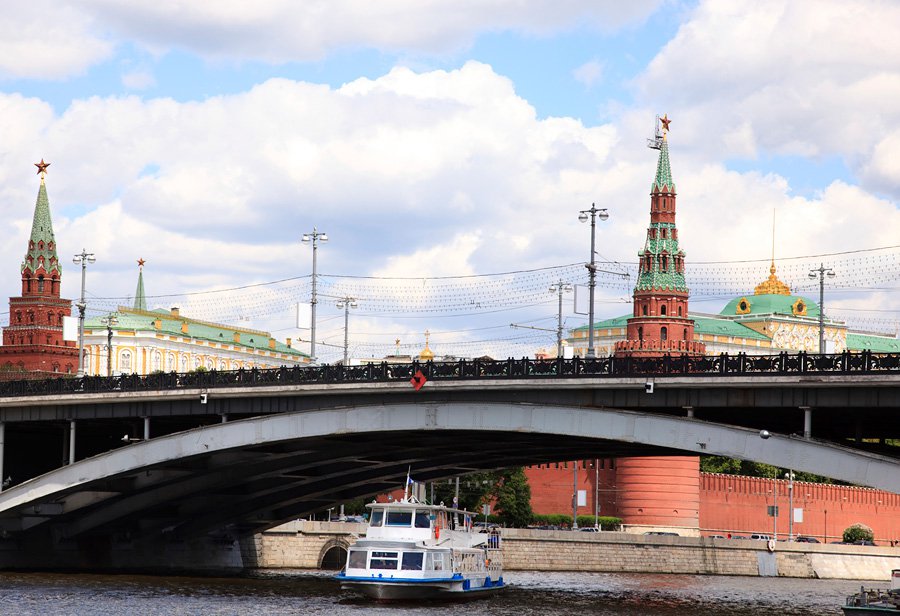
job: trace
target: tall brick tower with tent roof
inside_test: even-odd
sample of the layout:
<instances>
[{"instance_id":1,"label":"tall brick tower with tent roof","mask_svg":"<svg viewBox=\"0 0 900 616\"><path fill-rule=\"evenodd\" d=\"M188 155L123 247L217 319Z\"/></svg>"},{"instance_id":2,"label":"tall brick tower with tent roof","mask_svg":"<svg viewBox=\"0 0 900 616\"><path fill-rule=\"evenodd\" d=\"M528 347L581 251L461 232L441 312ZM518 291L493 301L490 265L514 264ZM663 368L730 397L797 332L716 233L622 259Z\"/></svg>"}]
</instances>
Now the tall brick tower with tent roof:
<instances>
[{"instance_id":1,"label":"tall brick tower with tent roof","mask_svg":"<svg viewBox=\"0 0 900 616\"><path fill-rule=\"evenodd\" d=\"M633 296L633 316L627 320L626 339L615 344L615 357L655 357L705 354L705 344L694 341L694 322L688 315L688 290L685 279L685 252L680 248L675 220L676 208L676 194L670 166L667 134L670 122L667 115L658 119L655 138L651 140L650 147L659 151L656 173L651 189L650 223L643 248L639 252L639 273ZM662 527L677 528L681 534L697 534L699 526L699 457L695 456L623 457L616 462L618 513L629 526L649 529Z\"/></svg>"},{"instance_id":2,"label":"tall brick tower with tent roof","mask_svg":"<svg viewBox=\"0 0 900 616\"><path fill-rule=\"evenodd\" d=\"M38 378L77 372L78 352L74 343L63 341L63 318L71 315L71 300L59 298L62 270L57 255L57 247L53 231L45 180L48 164L42 160L36 165L41 179L34 211L32 228L25 256L21 265L21 297L10 297L9 325L3 328L3 344L0 348L0 378L7 380L19 378Z\"/></svg>"}]
</instances>

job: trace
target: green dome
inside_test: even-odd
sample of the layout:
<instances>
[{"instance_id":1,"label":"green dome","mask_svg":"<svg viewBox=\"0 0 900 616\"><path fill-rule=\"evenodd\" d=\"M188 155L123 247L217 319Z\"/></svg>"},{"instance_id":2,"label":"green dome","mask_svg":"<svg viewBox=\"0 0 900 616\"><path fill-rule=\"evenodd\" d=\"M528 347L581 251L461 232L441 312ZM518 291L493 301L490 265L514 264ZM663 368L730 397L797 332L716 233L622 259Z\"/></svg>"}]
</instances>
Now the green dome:
<instances>
[{"instance_id":1,"label":"green dome","mask_svg":"<svg viewBox=\"0 0 900 616\"><path fill-rule=\"evenodd\" d=\"M728 303L719 314L730 317L746 315L752 315L775 314L791 316L803 316L813 318L819 318L819 308L816 303L804 297L791 295L768 294L751 295L735 298ZM802 314L801 304L806 309L806 313Z\"/></svg>"}]
</instances>

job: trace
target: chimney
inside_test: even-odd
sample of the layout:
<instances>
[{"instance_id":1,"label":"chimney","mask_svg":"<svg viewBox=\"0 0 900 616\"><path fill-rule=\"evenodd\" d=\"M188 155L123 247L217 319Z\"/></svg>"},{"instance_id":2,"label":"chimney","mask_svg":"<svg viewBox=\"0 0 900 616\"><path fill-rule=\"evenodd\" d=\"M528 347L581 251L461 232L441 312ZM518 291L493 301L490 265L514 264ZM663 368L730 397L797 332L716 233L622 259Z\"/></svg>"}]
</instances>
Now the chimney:
<instances>
[{"instance_id":1,"label":"chimney","mask_svg":"<svg viewBox=\"0 0 900 616\"><path fill-rule=\"evenodd\" d=\"M173 307L172 306L171 311L172 316L177 317L179 316L180 312L178 307Z\"/></svg>"},{"instance_id":2,"label":"chimney","mask_svg":"<svg viewBox=\"0 0 900 616\"><path fill-rule=\"evenodd\" d=\"M188 332L188 323L183 321L181 324L181 332L185 334L189 333Z\"/></svg>"},{"instance_id":3,"label":"chimney","mask_svg":"<svg viewBox=\"0 0 900 616\"><path fill-rule=\"evenodd\" d=\"M157 318L153 321L153 325L156 330L160 330L161 328L161 319Z\"/></svg>"},{"instance_id":4,"label":"chimney","mask_svg":"<svg viewBox=\"0 0 900 616\"><path fill-rule=\"evenodd\" d=\"M286 338L286 345L288 348L292 348L292 339L290 338Z\"/></svg>"},{"instance_id":5,"label":"chimney","mask_svg":"<svg viewBox=\"0 0 900 616\"><path fill-rule=\"evenodd\" d=\"M241 341L241 337L239 332L234 332L233 337L234 344L235 343L240 343Z\"/></svg>"},{"instance_id":6,"label":"chimney","mask_svg":"<svg viewBox=\"0 0 900 616\"><path fill-rule=\"evenodd\" d=\"M274 350L276 347L276 341L274 338L270 338L268 342L268 344L269 348Z\"/></svg>"}]
</instances>

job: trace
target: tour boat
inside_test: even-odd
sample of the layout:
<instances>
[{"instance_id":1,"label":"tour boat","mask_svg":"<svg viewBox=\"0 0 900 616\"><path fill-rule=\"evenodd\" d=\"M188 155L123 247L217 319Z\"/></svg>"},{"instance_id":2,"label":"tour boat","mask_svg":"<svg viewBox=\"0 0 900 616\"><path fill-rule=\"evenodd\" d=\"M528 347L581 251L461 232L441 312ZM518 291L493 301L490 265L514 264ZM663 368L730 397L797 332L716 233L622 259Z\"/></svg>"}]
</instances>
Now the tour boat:
<instances>
[{"instance_id":1,"label":"tour boat","mask_svg":"<svg viewBox=\"0 0 900 616\"><path fill-rule=\"evenodd\" d=\"M471 598L488 595L504 587L499 528L488 532L478 532L472 528L472 513L439 505L430 505L419 502L413 497L404 496L403 500L368 504L370 515L366 535L349 548L346 566L337 576L342 589L350 589L381 601Z\"/></svg>"},{"instance_id":2,"label":"tour boat","mask_svg":"<svg viewBox=\"0 0 900 616\"><path fill-rule=\"evenodd\" d=\"M842 608L845 615L851 615L855 616L868 615L886 616L892 614L900 615L900 569L894 569L891 575L891 588L886 591L882 590L861 588L859 592L847 597L845 604Z\"/></svg>"}]
</instances>

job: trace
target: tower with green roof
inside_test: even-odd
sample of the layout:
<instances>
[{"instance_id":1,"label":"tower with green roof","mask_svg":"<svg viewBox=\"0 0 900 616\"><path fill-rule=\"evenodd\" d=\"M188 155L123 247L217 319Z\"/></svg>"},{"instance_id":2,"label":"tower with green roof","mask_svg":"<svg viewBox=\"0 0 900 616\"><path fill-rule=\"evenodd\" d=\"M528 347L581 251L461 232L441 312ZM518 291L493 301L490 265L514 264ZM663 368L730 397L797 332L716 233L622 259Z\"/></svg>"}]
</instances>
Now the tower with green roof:
<instances>
[{"instance_id":1,"label":"tower with green roof","mask_svg":"<svg viewBox=\"0 0 900 616\"><path fill-rule=\"evenodd\" d=\"M48 163L42 161L36 165L41 179L34 211L32 227L25 255L21 264L21 297L10 297L9 325L3 328L3 345L0 349L0 370L5 378L18 378L38 375L75 373L77 368L77 348L63 340L63 318L71 315L71 301L60 298L61 268L58 258L56 241L53 231L45 179Z\"/></svg>"},{"instance_id":2,"label":"tower with green roof","mask_svg":"<svg viewBox=\"0 0 900 616\"><path fill-rule=\"evenodd\" d=\"M678 234L675 222L676 206L676 191L670 165L667 135L669 121L667 116L660 119L663 125L662 137L658 142L659 155L655 177L651 186L650 222L643 247L639 252L639 273L633 296L633 316L627 320L626 340L616 342L615 355L660 356L666 354L704 354L704 344L694 341L694 322L688 315L688 302L689 292L685 280L685 252L679 247Z\"/></svg>"}]
</instances>

